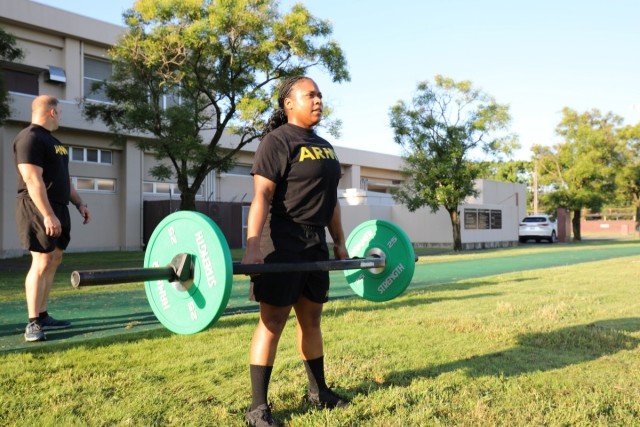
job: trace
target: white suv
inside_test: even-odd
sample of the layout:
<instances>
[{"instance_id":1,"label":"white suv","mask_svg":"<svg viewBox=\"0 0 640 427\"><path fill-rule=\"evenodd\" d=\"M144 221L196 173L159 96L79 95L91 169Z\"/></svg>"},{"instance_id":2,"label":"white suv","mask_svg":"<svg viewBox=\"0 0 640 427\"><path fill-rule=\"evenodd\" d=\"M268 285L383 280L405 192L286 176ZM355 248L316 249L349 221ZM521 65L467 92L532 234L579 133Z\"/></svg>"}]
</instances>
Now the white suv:
<instances>
[{"instance_id":1,"label":"white suv","mask_svg":"<svg viewBox=\"0 0 640 427\"><path fill-rule=\"evenodd\" d=\"M557 238L557 222L548 215L544 214L534 214L526 217L519 223L519 239L520 243L524 243L530 239L535 239L536 243L542 240L546 240L551 243L555 242Z\"/></svg>"}]
</instances>

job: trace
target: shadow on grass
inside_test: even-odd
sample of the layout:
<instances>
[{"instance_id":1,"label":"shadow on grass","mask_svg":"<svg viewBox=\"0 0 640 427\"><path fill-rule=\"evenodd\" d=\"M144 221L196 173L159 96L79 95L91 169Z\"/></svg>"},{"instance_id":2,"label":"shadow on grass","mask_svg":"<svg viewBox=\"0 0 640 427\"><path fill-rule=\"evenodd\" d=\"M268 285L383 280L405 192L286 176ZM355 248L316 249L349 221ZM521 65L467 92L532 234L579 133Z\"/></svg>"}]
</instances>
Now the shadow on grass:
<instances>
[{"instance_id":1,"label":"shadow on grass","mask_svg":"<svg viewBox=\"0 0 640 427\"><path fill-rule=\"evenodd\" d=\"M412 282L407 292L421 291L428 290L432 293L446 291L458 291L469 290L481 286L489 286L502 285L510 283L520 283L537 280L537 277L516 278L512 279L507 282L494 280L478 280L478 277L469 277L441 282L419 281Z\"/></svg>"},{"instance_id":2,"label":"shadow on grass","mask_svg":"<svg viewBox=\"0 0 640 427\"><path fill-rule=\"evenodd\" d=\"M435 285L431 284L426 284L419 282L411 284L411 288L407 292L412 293L408 299L401 296L395 299L381 303L371 302L361 305L348 306L348 307L325 308L325 315L341 315L353 311L366 312L415 306L432 304L447 301L459 301L489 297L496 297L504 294L500 292L491 292L462 296L452 296L442 297L438 296L438 292L459 291L464 291L479 287L483 287L501 285L505 283L494 280L474 280L473 282L463 283L457 283L455 282ZM341 300L359 298L354 294L331 298L334 300ZM534 280L536 278L519 278L509 282L524 282ZM417 297L416 293L423 294ZM425 291L426 287L430 289Z\"/></svg>"},{"instance_id":3,"label":"shadow on grass","mask_svg":"<svg viewBox=\"0 0 640 427\"><path fill-rule=\"evenodd\" d=\"M396 309L400 308L427 305L447 301L461 301L489 297L495 297L501 295L501 293L482 293L480 294L468 295L456 297L439 297L425 294L424 296L413 296L407 300L394 300L382 303L371 303L364 305L345 307L325 308L323 316L340 316L352 312L372 312L380 310ZM351 297L344 297L345 299Z\"/></svg>"},{"instance_id":4,"label":"shadow on grass","mask_svg":"<svg viewBox=\"0 0 640 427\"><path fill-rule=\"evenodd\" d=\"M71 322L73 326L67 329L55 330L47 331L47 336L51 339L61 340L70 338L77 335L81 335L114 329L121 329L128 326L148 324L157 324L158 322L155 316L151 313L141 313L137 314L128 314L109 316L102 316L98 319L89 319L81 317L65 317L65 319ZM25 328L26 322L21 323L5 324L0 325L0 337L21 334Z\"/></svg>"},{"instance_id":5,"label":"shadow on grass","mask_svg":"<svg viewBox=\"0 0 640 427\"><path fill-rule=\"evenodd\" d=\"M518 338L518 345L510 350L471 357L447 364L426 367L422 369L418 369L394 372L388 375L381 385L369 381L358 388L363 391L394 386L407 386L418 378L432 378L447 372L462 370L469 377L491 376L504 377L514 376L537 371L546 371L563 368L572 365L590 361L622 351L636 349L640 344L640 339L629 336L629 333L640 331L640 318L624 318L599 321L594 323L569 327L547 332L526 333Z\"/></svg>"}]
</instances>

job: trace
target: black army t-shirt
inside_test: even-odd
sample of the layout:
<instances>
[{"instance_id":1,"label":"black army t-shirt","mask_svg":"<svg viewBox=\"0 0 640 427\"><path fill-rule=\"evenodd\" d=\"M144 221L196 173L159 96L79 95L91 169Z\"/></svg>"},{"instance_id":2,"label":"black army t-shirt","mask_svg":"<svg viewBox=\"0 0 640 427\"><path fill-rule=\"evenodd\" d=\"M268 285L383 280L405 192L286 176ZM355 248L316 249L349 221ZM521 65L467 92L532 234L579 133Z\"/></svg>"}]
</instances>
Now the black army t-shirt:
<instances>
[{"instance_id":1,"label":"black army t-shirt","mask_svg":"<svg viewBox=\"0 0 640 427\"><path fill-rule=\"evenodd\" d=\"M271 214L301 224L324 227L330 222L337 200L337 188L341 173L340 165L333 148L328 141L320 137L311 129L302 128L291 124L285 124L266 135L258 147L251 174L263 176L277 184L272 203Z\"/></svg>"},{"instance_id":2,"label":"black army t-shirt","mask_svg":"<svg viewBox=\"0 0 640 427\"><path fill-rule=\"evenodd\" d=\"M38 125L31 124L30 126L22 130L17 136L14 142L14 155L16 164L26 163L38 166L43 169L43 180L46 187L49 201L67 205L70 197L70 188L68 166L68 150L46 129ZM19 172L18 175L18 198L29 198L27 187Z\"/></svg>"}]
</instances>

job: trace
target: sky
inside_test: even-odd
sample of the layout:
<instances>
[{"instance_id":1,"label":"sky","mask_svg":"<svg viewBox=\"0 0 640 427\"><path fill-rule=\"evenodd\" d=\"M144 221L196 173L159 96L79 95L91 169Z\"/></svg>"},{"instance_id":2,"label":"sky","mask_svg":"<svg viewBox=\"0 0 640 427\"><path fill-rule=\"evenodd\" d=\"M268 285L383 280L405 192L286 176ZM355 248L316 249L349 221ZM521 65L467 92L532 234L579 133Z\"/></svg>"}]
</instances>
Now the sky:
<instances>
[{"instance_id":1,"label":"sky","mask_svg":"<svg viewBox=\"0 0 640 427\"><path fill-rule=\"evenodd\" d=\"M316 70L310 73L323 93L325 103L329 104L343 123L341 138L326 137L334 145L389 154L402 155L400 146L393 142L393 132L389 124L389 109L400 100L409 102L415 94L418 83L442 75L458 81L467 80L500 103L509 105L512 119L510 131L518 135L521 148L514 154L516 159L530 159L532 144L551 145L562 141L554 134L565 106L582 113L596 108L603 113L611 112L622 117L625 124L637 124L640 117L640 0L541 0L535 1L489 0L280 0L280 9L284 12L297 2L304 4L313 15L332 24L332 37L344 51L352 81L340 84L333 83L326 72ZM95 2L84 0L38 0L38 2L123 26L122 12L131 7L135 0L114 0Z\"/></svg>"}]
</instances>

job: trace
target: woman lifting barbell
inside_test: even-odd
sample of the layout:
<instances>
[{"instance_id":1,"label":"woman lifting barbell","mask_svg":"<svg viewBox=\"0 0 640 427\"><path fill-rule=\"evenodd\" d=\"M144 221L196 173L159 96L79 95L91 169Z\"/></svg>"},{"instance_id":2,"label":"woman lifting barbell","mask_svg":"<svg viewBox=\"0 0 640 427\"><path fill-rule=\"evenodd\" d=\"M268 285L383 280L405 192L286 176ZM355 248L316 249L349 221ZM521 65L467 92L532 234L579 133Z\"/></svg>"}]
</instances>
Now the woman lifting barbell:
<instances>
[{"instance_id":1,"label":"woman lifting barbell","mask_svg":"<svg viewBox=\"0 0 640 427\"><path fill-rule=\"evenodd\" d=\"M303 262L326 260L329 256L325 233L327 226L334 243L334 254L337 259L348 259L337 194L337 188L341 173L340 165L332 146L314 132L313 127L320 122L323 108L322 95L314 81L306 76L296 76L285 81L279 90L278 107L266 125L263 138L257 150L251 174L254 178L254 197L249 211L246 249L242 263ZM348 400L332 391L325 382L323 341L321 327L321 316L324 303L328 301L329 273L325 271L265 273L252 277L252 288L255 299L259 302L259 320L252 339L250 353L250 372L252 392L252 403L245 417L250 426L278 426L272 417L267 398L268 387L280 337L292 308L297 318L297 343L309 380L309 388L305 399L313 405L324 408L342 407L348 404Z\"/></svg>"}]
</instances>

